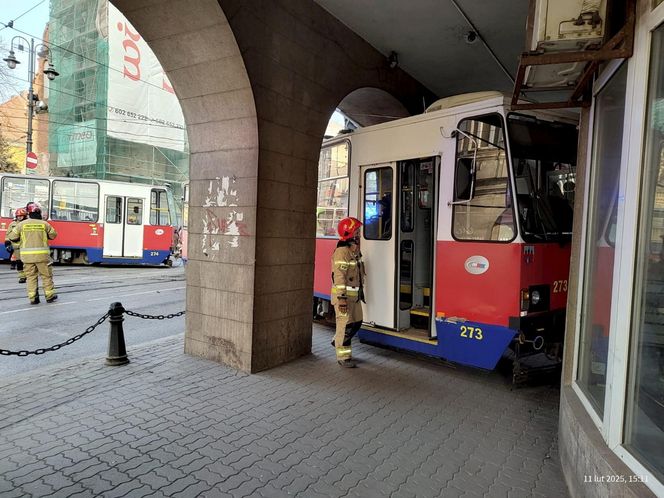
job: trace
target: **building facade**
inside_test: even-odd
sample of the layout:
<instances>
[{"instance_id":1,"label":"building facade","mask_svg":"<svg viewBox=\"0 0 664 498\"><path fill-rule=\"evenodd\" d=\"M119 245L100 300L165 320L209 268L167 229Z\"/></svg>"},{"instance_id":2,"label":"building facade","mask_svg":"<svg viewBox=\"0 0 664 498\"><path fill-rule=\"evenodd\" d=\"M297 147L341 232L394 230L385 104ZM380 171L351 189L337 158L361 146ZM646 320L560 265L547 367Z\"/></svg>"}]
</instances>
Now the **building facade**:
<instances>
[{"instance_id":1,"label":"building facade","mask_svg":"<svg viewBox=\"0 0 664 498\"><path fill-rule=\"evenodd\" d=\"M577 207L576 241L570 282L575 285L570 294L566 354L561 401L560 430L561 459L568 484L574 496L664 496L664 2L660 0L638 0L637 6L634 54L630 59L612 61L604 66L594 85L592 108L583 112L582 127L586 168L577 188L584 188L584 204Z\"/></svg>"},{"instance_id":2,"label":"building facade","mask_svg":"<svg viewBox=\"0 0 664 498\"><path fill-rule=\"evenodd\" d=\"M70 176L155 184L170 183L177 198L181 195L183 186L188 180L189 156L183 116L177 99L154 54L128 21L106 0L51 0L50 22L51 42L60 75L50 86L49 114L51 124L49 134L50 174L56 176Z\"/></svg>"}]
</instances>

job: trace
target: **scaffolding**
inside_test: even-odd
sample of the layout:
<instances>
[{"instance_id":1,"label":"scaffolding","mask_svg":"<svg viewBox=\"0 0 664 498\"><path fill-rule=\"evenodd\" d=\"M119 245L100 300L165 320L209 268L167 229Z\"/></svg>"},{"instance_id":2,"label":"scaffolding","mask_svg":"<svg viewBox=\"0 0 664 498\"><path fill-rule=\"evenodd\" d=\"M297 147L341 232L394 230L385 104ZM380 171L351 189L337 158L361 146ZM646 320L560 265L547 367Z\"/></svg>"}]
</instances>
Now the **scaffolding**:
<instances>
[{"instance_id":1,"label":"scaffolding","mask_svg":"<svg viewBox=\"0 0 664 498\"><path fill-rule=\"evenodd\" d=\"M185 151L173 150L136 141L122 140L107 133L109 81L108 8L107 0L50 0L49 41L61 75L49 84L49 130L50 174L54 176L71 176L153 184L171 184L177 199L181 196L183 185L188 181L189 157L185 136ZM135 109L136 114L142 109Z\"/></svg>"}]
</instances>

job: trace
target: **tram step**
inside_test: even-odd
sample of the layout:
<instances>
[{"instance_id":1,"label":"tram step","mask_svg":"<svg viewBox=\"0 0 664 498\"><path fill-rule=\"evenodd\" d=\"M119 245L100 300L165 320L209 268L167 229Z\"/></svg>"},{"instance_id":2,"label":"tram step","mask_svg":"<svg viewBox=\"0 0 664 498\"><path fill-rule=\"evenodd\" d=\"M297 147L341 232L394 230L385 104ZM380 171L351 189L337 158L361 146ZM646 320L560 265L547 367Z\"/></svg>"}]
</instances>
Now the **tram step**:
<instances>
[{"instance_id":1,"label":"tram step","mask_svg":"<svg viewBox=\"0 0 664 498\"><path fill-rule=\"evenodd\" d=\"M415 307L410 310L410 321L411 327L422 329L428 329L430 320L430 309L427 307Z\"/></svg>"}]
</instances>

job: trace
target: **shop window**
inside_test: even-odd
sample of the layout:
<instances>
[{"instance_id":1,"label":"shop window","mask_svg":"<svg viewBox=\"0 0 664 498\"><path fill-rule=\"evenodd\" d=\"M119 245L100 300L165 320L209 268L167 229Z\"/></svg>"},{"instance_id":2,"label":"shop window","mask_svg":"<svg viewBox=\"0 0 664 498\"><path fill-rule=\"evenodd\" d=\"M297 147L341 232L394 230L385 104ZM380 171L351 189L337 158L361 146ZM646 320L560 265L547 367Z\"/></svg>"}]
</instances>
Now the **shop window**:
<instances>
[{"instance_id":1,"label":"shop window","mask_svg":"<svg viewBox=\"0 0 664 498\"><path fill-rule=\"evenodd\" d=\"M515 236L514 212L512 206L502 118L496 114L461 121L458 126L453 217L453 235L457 240L480 241L496 241L507 242L513 240Z\"/></svg>"},{"instance_id":2,"label":"shop window","mask_svg":"<svg viewBox=\"0 0 664 498\"><path fill-rule=\"evenodd\" d=\"M612 294L612 287L615 251L615 229L616 217L612 213L617 212L618 190L621 166L622 139L625 104L627 65L623 64L597 96L594 117L595 126L591 167L589 172L590 192L586 243L583 303L577 383L585 393L598 414L603 415L604 405Z\"/></svg>"},{"instance_id":3,"label":"shop window","mask_svg":"<svg viewBox=\"0 0 664 498\"><path fill-rule=\"evenodd\" d=\"M640 238L637 251L637 272L629 365L625 433L625 447L661 481L664 481L664 225L664 26L653 31L647 106L648 112L644 159L643 166L644 170L639 227Z\"/></svg>"},{"instance_id":4,"label":"shop window","mask_svg":"<svg viewBox=\"0 0 664 498\"><path fill-rule=\"evenodd\" d=\"M320 153L318 175L317 211L316 210L317 222L316 237L337 237L336 231L339 221L348 215L349 177L349 142L342 142L322 149Z\"/></svg>"}]
</instances>

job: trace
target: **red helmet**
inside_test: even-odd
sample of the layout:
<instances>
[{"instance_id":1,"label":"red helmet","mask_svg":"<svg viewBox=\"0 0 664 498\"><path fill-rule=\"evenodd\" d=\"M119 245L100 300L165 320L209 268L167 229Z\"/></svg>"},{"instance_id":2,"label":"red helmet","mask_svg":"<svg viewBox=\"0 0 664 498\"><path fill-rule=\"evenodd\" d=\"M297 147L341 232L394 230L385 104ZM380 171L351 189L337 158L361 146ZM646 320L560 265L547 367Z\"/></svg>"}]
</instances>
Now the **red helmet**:
<instances>
[{"instance_id":1,"label":"red helmet","mask_svg":"<svg viewBox=\"0 0 664 498\"><path fill-rule=\"evenodd\" d=\"M340 238L343 242L353 238L358 230L363 224L357 219L353 217L346 217L339 222L337 230Z\"/></svg>"},{"instance_id":2,"label":"red helmet","mask_svg":"<svg viewBox=\"0 0 664 498\"><path fill-rule=\"evenodd\" d=\"M15 212L15 217L23 217L23 218L27 217L27 212L25 208L17 208Z\"/></svg>"},{"instance_id":3,"label":"red helmet","mask_svg":"<svg viewBox=\"0 0 664 498\"><path fill-rule=\"evenodd\" d=\"M27 207L27 213L33 213L37 212L41 213L41 207L38 203L34 202L30 203L29 203Z\"/></svg>"}]
</instances>

